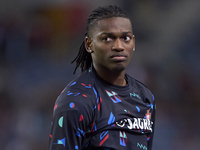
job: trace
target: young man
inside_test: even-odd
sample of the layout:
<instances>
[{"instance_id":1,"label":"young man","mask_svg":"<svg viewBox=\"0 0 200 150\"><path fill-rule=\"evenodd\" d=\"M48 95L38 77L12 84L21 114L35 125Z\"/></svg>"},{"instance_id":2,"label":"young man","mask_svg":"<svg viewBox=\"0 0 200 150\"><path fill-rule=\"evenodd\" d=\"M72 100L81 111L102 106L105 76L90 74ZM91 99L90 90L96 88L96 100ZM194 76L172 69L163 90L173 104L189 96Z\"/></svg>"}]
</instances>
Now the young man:
<instances>
[{"instance_id":1,"label":"young man","mask_svg":"<svg viewBox=\"0 0 200 150\"><path fill-rule=\"evenodd\" d=\"M148 89L143 84L126 74L125 70L131 59L135 46L135 38L133 34L131 22L124 10L116 6L106 6L104 7L100 7L92 12L87 21L86 35L85 40L81 46L78 56L73 60L77 63L75 70L81 65L82 73L79 77L74 80L65 88L56 101L54 108L52 126L50 137L49 150L80 150L84 149L91 150L97 149L106 150L138 150L145 149L152 150L152 145L155 121L155 104L154 97Z\"/></svg>"}]
</instances>

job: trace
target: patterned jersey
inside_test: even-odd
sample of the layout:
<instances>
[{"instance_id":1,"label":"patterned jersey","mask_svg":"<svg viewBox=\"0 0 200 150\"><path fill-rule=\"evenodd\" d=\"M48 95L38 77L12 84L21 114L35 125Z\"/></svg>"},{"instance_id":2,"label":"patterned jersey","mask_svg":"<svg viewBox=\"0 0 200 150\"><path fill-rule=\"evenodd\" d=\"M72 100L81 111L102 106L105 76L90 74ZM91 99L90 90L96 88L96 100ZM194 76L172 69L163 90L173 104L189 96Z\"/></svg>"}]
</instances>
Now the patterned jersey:
<instances>
[{"instance_id":1,"label":"patterned jersey","mask_svg":"<svg viewBox=\"0 0 200 150\"><path fill-rule=\"evenodd\" d=\"M127 86L117 86L105 81L98 76L94 68L84 72L69 84L65 88L56 100L54 108L52 125L49 144L49 150L116 150L152 150L152 145L155 121L155 104L154 97L148 89L143 84L126 74L125 78L127 82Z\"/></svg>"}]
</instances>

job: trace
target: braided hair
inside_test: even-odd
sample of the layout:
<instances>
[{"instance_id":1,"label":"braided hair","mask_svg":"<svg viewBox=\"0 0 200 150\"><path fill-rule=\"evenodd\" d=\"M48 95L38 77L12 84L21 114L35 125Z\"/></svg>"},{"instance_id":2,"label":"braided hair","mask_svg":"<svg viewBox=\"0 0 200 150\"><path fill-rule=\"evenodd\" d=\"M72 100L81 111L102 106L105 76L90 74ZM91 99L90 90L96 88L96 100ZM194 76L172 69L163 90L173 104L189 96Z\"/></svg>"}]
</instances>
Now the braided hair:
<instances>
[{"instance_id":1,"label":"braided hair","mask_svg":"<svg viewBox=\"0 0 200 150\"><path fill-rule=\"evenodd\" d=\"M107 5L109 6L99 7L92 12L89 16L87 20L86 28L86 32L85 36L90 36L90 32L93 26L100 20L108 18L117 17L121 17L130 19L126 11L125 11L119 7L114 5ZM73 73L74 75L76 71L79 66L80 66L82 72L89 69L91 67L92 61L91 53L88 53L85 47L85 42L84 40L79 49L79 51L76 57L71 63L75 62L76 60L76 66Z\"/></svg>"}]
</instances>

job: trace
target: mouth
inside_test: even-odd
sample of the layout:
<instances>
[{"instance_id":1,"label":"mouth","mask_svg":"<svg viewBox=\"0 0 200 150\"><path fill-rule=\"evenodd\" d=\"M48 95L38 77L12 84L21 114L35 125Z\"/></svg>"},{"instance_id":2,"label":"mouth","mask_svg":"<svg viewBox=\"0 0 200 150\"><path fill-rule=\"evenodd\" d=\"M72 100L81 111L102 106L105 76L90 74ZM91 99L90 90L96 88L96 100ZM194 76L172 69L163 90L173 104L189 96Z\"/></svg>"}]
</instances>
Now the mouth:
<instances>
[{"instance_id":1,"label":"mouth","mask_svg":"<svg viewBox=\"0 0 200 150\"><path fill-rule=\"evenodd\" d=\"M111 59L115 61L123 61L128 57L124 54L114 54L110 56Z\"/></svg>"}]
</instances>

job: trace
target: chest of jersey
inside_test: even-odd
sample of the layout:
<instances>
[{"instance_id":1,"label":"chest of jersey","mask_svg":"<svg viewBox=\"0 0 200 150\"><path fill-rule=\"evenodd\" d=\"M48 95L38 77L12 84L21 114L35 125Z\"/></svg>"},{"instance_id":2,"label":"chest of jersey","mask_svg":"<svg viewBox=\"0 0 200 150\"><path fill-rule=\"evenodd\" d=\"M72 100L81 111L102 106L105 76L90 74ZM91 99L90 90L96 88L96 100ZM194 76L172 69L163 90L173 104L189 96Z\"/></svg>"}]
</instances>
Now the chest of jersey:
<instances>
[{"instance_id":1,"label":"chest of jersey","mask_svg":"<svg viewBox=\"0 0 200 150\"><path fill-rule=\"evenodd\" d=\"M97 104L95 121L97 129L98 129L102 128L106 126L112 128L118 128L138 131L148 131L146 130L152 131L151 126L154 122L151 122L151 111L152 109L150 105L145 101L145 97L140 95L136 93L127 91L126 93L119 93L115 91L107 89L100 89L98 91Z\"/></svg>"},{"instance_id":2,"label":"chest of jersey","mask_svg":"<svg viewBox=\"0 0 200 150\"><path fill-rule=\"evenodd\" d=\"M98 91L96 90L97 101L97 105L95 109L95 117L94 126L96 134L91 138L90 142L90 146L94 147L101 146L116 148L120 146L120 149L125 149L135 147L136 149L139 144L138 150L142 144L142 146L147 147L147 137L146 133L152 132L152 126L153 122L151 122L151 108L148 103L143 100L144 97L139 95L139 93L131 92L127 91L127 93L123 93L117 92L113 90L107 89L98 89Z\"/></svg>"}]
</instances>

